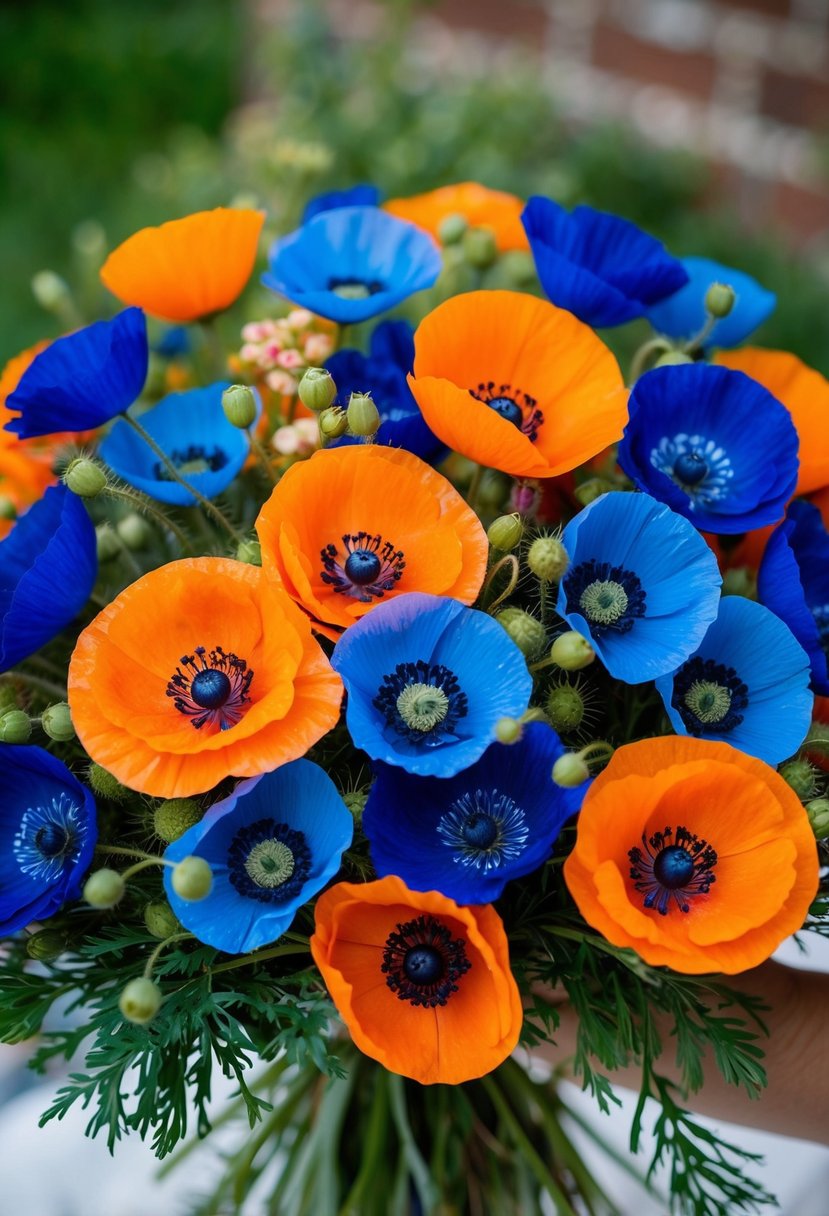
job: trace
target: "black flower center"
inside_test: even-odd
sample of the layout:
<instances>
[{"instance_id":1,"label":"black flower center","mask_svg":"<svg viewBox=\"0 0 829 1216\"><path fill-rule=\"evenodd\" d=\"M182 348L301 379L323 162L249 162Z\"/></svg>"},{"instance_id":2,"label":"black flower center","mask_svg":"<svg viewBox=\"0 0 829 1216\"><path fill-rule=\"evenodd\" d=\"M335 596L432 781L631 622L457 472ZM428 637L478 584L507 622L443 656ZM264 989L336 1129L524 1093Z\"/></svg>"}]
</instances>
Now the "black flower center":
<instances>
[{"instance_id":1,"label":"black flower center","mask_svg":"<svg viewBox=\"0 0 829 1216\"><path fill-rule=\"evenodd\" d=\"M343 534L342 539L342 552L332 543L321 550L323 568L320 574L322 581L339 593L349 595L364 603L371 603L373 598L380 598L400 581L405 567L404 554L389 541L385 541L381 535L362 532L354 534Z\"/></svg>"},{"instance_id":2,"label":"black flower center","mask_svg":"<svg viewBox=\"0 0 829 1216\"><path fill-rule=\"evenodd\" d=\"M403 969L407 978L415 985L432 985L443 976L443 959L441 953L433 947L424 945L411 948L406 952L403 962Z\"/></svg>"},{"instance_id":3,"label":"black flower center","mask_svg":"<svg viewBox=\"0 0 829 1216\"><path fill-rule=\"evenodd\" d=\"M194 728L200 729L206 724L217 725L224 731L237 724L244 715L244 705L250 701L249 691L254 675L253 670L248 670L246 661L218 646L209 652L203 647L197 647L192 655L184 655L167 685L166 695L172 698L176 709L190 719Z\"/></svg>"},{"instance_id":4,"label":"black flower center","mask_svg":"<svg viewBox=\"0 0 829 1216\"><path fill-rule=\"evenodd\" d=\"M39 850L43 857L49 859L59 856L66 850L69 839L68 833L64 824L49 822L38 828L34 834L34 847Z\"/></svg>"},{"instance_id":5,"label":"black flower center","mask_svg":"<svg viewBox=\"0 0 829 1216\"><path fill-rule=\"evenodd\" d=\"M669 827L648 837L643 833L642 840L644 851L637 846L630 849L628 855L631 864L630 873L635 889L644 894L643 907L657 911L661 915L666 915L673 904L683 913L689 912L692 898L707 894L716 877L712 872L718 860L716 851L708 843L680 825L675 832Z\"/></svg>"},{"instance_id":6,"label":"black flower center","mask_svg":"<svg viewBox=\"0 0 829 1216\"><path fill-rule=\"evenodd\" d=\"M471 395L490 407L501 417L515 426L532 442L536 442L539 429L543 422L543 413L537 406L537 399L507 383L498 385L493 381L480 383L475 390L469 390Z\"/></svg>"},{"instance_id":7,"label":"black flower center","mask_svg":"<svg viewBox=\"0 0 829 1216\"><path fill-rule=\"evenodd\" d=\"M434 917L422 915L413 920L397 924L387 939L380 970L386 977L386 983L399 999L418 1007L432 1008L445 1005L450 996L458 990L458 981L471 967L464 940L453 937L450 929Z\"/></svg>"},{"instance_id":8,"label":"black flower center","mask_svg":"<svg viewBox=\"0 0 829 1216\"><path fill-rule=\"evenodd\" d=\"M653 877L667 889L674 890L685 886L694 873L694 860L690 853L680 846L666 846L656 857L653 864Z\"/></svg>"}]
</instances>

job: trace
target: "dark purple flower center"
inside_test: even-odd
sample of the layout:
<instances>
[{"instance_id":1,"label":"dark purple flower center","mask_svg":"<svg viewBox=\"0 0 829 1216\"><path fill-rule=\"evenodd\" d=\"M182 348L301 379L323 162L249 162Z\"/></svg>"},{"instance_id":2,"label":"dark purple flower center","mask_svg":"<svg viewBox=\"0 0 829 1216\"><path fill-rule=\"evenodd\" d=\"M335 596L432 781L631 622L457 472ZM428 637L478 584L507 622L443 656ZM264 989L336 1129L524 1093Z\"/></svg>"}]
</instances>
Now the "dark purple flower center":
<instances>
[{"instance_id":1,"label":"dark purple flower center","mask_svg":"<svg viewBox=\"0 0 829 1216\"><path fill-rule=\"evenodd\" d=\"M453 938L449 928L433 916L423 914L412 921L398 923L387 939L380 970L386 977L386 983L399 999L418 1007L432 1008L445 1005L450 996L458 990L458 981L472 966L466 955L465 941L460 938Z\"/></svg>"}]
</instances>

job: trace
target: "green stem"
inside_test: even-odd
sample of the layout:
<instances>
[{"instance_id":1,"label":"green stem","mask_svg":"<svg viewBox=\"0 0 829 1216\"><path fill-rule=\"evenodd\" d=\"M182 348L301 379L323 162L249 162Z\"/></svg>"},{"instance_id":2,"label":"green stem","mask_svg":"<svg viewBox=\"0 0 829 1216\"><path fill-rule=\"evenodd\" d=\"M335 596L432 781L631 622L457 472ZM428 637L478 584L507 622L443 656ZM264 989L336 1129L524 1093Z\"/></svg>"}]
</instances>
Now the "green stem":
<instances>
[{"instance_id":1,"label":"green stem","mask_svg":"<svg viewBox=\"0 0 829 1216\"><path fill-rule=\"evenodd\" d=\"M27 685L34 690L46 693L62 702L66 700L67 688L44 678L27 672L13 671L0 675L0 682L11 684L19 682Z\"/></svg>"},{"instance_id":2,"label":"green stem","mask_svg":"<svg viewBox=\"0 0 829 1216\"><path fill-rule=\"evenodd\" d=\"M515 591L519 580L520 568L518 560L515 556L510 554L503 557L492 567L487 576L481 592L481 599L485 602L487 594L491 589L496 576L502 571L510 570L509 579L506 587L486 609L491 615L497 607Z\"/></svg>"},{"instance_id":3,"label":"green stem","mask_svg":"<svg viewBox=\"0 0 829 1216\"><path fill-rule=\"evenodd\" d=\"M407 1166L422 1206L427 1213L432 1212L440 1198L427 1165L417 1146L407 1114L403 1077L390 1073L387 1080L392 1118L396 1127Z\"/></svg>"},{"instance_id":4,"label":"green stem","mask_svg":"<svg viewBox=\"0 0 829 1216\"><path fill-rule=\"evenodd\" d=\"M281 946L273 947L245 956L241 959L228 961L208 969L206 973L212 976L221 973L275 958L294 954L309 953L309 948L307 944L299 945L288 944Z\"/></svg>"},{"instance_id":5,"label":"green stem","mask_svg":"<svg viewBox=\"0 0 829 1216\"><path fill-rule=\"evenodd\" d=\"M220 380L226 378L227 368L227 363L214 316L202 318L199 323L199 327L204 339L212 374Z\"/></svg>"},{"instance_id":6,"label":"green stem","mask_svg":"<svg viewBox=\"0 0 829 1216\"><path fill-rule=\"evenodd\" d=\"M125 502L136 510L151 517L163 530L173 532L183 551L192 552L193 546L186 534L153 503L151 499L137 491L120 486L108 485L104 495L108 497Z\"/></svg>"},{"instance_id":7,"label":"green stem","mask_svg":"<svg viewBox=\"0 0 829 1216\"><path fill-rule=\"evenodd\" d=\"M701 349L710 335L718 320L714 315L708 314L705 322L700 331L687 342L684 349L686 354L691 354Z\"/></svg>"},{"instance_id":8,"label":"green stem","mask_svg":"<svg viewBox=\"0 0 829 1216\"><path fill-rule=\"evenodd\" d=\"M386 1084L386 1073L382 1070L375 1070L375 1091L369 1119L364 1135L361 1140L361 1166L353 1184L340 1209L339 1216L359 1216L364 1210L362 1205L365 1192L381 1171L384 1163L389 1119L388 1094Z\"/></svg>"},{"instance_id":9,"label":"green stem","mask_svg":"<svg viewBox=\"0 0 829 1216\"><path fill-rule=\"evenodd\" d=\"M116 855L136 858L142 860L147 860L152 859L152 855L146 852L141 850L118 846L113 846L105 844L96 844L94 851L103 855Z\"/></svg>"},{"instance_id":10,"label":"green stem","mask_svg":"<svg viewBox=\"0 0 829 1216\"><path fill-rule=\"evenodd\" d=\"M264 446L257 436L251 433L249 437L252 450L257 457L267 477L274 486L277 482L278 478L271 461Z\"/></svg>"},{"instance_id":11,"label":"green stem","mask_svg":"<svg viewBox=\"0 0 829 1216\"><path fill-rule=\"evenodd\" d=\"M654 337L638 348L633 357L630 368L629 377L629 383L633 386L645 370L651 356L665 353L672 348L672 344L663 337Z\"/></svg>"},{"instance_id":12,"label":"green stem","mask_svg":"<svg viewBox=\"0 0 829 1216\"><path fill-rule=\"evenodd\" d=\"M130 867L121 874L122 880L126 881L140 872L154 865L173 868L177 864L160 857L147 857Z\"/></svg>"},{"instance_id":13,"label":"green stem","mask_svg":"<svg viewBox=\"0 0 829 1216\"><path fill-rule=\"evenodd\" d=\"M185 931L173 934L158 943L149 956L145 965L143 974L144 978L151 979L154 966L160 955L165 948L174 942L186 939L194 939L194 935L189 932Z\"/></svg>"}]
</instances>

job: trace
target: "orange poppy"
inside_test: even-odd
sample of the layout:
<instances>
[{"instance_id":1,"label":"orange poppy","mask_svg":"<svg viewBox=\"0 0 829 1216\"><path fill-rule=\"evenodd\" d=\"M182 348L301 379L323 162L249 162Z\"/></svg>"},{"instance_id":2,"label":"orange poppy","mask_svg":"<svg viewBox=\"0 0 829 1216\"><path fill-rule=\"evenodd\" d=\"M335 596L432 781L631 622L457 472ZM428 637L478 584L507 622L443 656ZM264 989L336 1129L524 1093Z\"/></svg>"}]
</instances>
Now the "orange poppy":
<instances>
[{"instance_id":1,"label":"orange poppy","mask_svg":"<svg viewBox=\"0 0 829 1216\"><path fill-rule=\"evenodd\" d=\"M242 292L252 272L265 213L254 209L217 208L138 231L110 253L99 274L107 288L124 303L141 307L149 314L170 321L189 322L220 311L230 306Z\"/></svg>"},{"instance_id":2,"label":"orange poppy","mask_svg":"<svg viewBox=\"0 0 829 1216\"><path fill-rule=\"evenodd\" d=\"M749 375L766 388L789 410L799 437L799 470L796 494L802 495L829 485L829 381L816 371L810 368L794 355L784 351L747 347L739 349L718 352L716 362Z\"/></svg>"},{"instance_id":3,"label":"orange poppy","mask_svg":"<svg viewBox=\"0 0 829 1216\"><path fill-rule=\"evenodd\" d=\"M765 961L785 938L801 927L818 887L818 864L815 840L801 801L778 773L762 762L726 744L687 737L652 738L621 747L587 793L579 817L576 845L564 865L565 881L585 920L615 945L632 949L651 965L666 965L681 973L743 972Z\"/></svg>"},{"instance_id":4,"label":"orange poppy","mask_svg":"<svg viewBox=\"0 0 829 1216\"><path fill-rule=\"evenodd\" d=\"M312 954L331 996L357 1047L389 1070L425 1084L458 1084L493 1071L517 1045L523 1017L520 995L509 965L508 944L502 921L492 906L461 906L437 892L413 892L396 876L365 884L338 883L317 900L315 933L310 940Z\"/></svg>"},{"instance_id":5,"label":"orange poppy","mask_svg":"<svg viewBox=\"0 0 829 1216\"><path fill-rule=\"evenodd\" d=\"M408 382L429 427L447 446L479 463L519 477L549 478L574 469L621 437L627 417L627 396L616 359L594 332L570 313L534 296L508 291L475 291L456 296L439 305L422 321L415 334L414 374Z\"/></svg>"},{"instance_id":6,"label":"orange poppy","mask_svg":"<svg viewBox=\"0 0 829 1216\"><path fill-rule=\"evenodd\" d=\"M263 566L314 619L342 630L369 611L374 604L395 594L416 591L449 596L468 604L475 600L485 575L489 543L479 519L447 480L419 458L404 450L374 444L325 449L292 466L281 479L257 518L256 527L262 547Z\"/></svg>"},{"instance_id":7,"label":"orange poppy","mask_svg":"<svg viewBox=\"0 0 829 1216\"><path fill-rule=\"evenodd\" d=\"M413 223L439 240L442 222L450 216L462 215L471 227L489 227L495 237L499 252L529 249L529 243L520 218L525 204L520 198L508 193L490 189L476 182L465 182L440 188L416 196L389 200L383 205L385 210L399 218Z\"/></svg>"},{"instance_id":8,"label":"orange poppy","mask_svg":"<svg viewBox=\"0 0 829 1216\"><path fill-rule=\"evenodd\" d=\"M206 557L176 561L152 571L128 587L82 632L69 665L69 702L77 735L90 756L130 788L166 799L203 792L227 776L252 777L301 756L337 722L343 685L312 636L307 618L258 568L224 558Z\"/></svg>"}]
</instances>

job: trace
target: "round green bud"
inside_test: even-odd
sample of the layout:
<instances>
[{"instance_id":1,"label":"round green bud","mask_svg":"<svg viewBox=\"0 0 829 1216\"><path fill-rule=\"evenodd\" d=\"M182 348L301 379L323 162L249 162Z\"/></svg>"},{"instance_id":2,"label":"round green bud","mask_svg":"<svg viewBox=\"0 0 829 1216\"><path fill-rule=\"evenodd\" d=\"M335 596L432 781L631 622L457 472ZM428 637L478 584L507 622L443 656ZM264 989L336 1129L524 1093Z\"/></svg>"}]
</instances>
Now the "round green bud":
<instances>
[{"instance_id":1,"label":"round green bud","mask_svg":"<svg viewBox=\"0 0 829 1216\"><path fill-rule=\"evenodd\" d=\"M12 744L25 744L29 740L32 729L31 722L28 714L19 709L11 709L0 715L0 742Z\"/></svg>"},{"instance_id":2,"label":"round green bud","mask_svg":"<svg viewBox=\"0 0 829 1216\"><path fill-rule=\"evenodd\" d=\"M319 416L319 425L321 433L326 439L336 439L345 434L348 428L348 418L346 412L338 406L323 410Z\"/></svg>"},{"instance_id":3,"label":"round green bud","mask_svg":"<svg viewBox=\"0 0 829 1216\"><path fill-rule=\"evenodd\" d=\"M299 397L305 407L315 412L321 412L328 409L334 400L337 392L336 385L330 373L325 368L312 367L307 369L300 382L298 390Z\"/></svg>"},{"instance_id":4,"label":"round green bud","mask_svg":"<svg viewBox=\"0 0 829 1216\"><path fill-rule=\"evenodd\" d=\"M61 702L50 706L44 711L41 717L41 726L48 737L58 742L67 742L75 737L75 731L71 716L70 708L67 703Z\"/></svg>"},{"instance_id":5,"label":"round green bud","mask_svg":"<svg viewBox=\"0 0 829 1216\"><path fill-rule=\"evenodd\" d=\"M507 251L501 255L498 262L499 278L503 283L505 287L516 289L525 289L533 285L537 280L535 265L532 256L528 251L520 250Z\"/></svg>"},{"instance_id":6,"label":"round green bud","mask_svg":"<svg viewBox=\"0 0 829 1216\"><path fill-rule=\"evenodd\" d=\"M724 572L722 584L722 595L737 595L750 599L756 599L757 591L757 584L756 575L746 567L735 567Z\"/></svg>"},{"instance_id":7,"label":"round green bud","mask_svg":"<svg viewBox=\"0 0 829 1216\"><path fill-rule=\"evenodd\" d=\"M524 531L524 526L520 516L515 512L514 514L500 516L493 521L487 531L488 540L493 547L504 552L508 552L516 548L521 541Z\"/></svg>"},{"instance_id":8,"label":"round green bud","mask_svg":"<svg viewBox=\"0 0 829 1216\"><path fill-rule=\"evenodd\" d=\"M146 520L139 514L131 512L116 523L116 533L128 550L138 551L144 548L150 539L152 530Z\"/></svg>"},{"instance_id":9,"label":"round green bud","mask_svg":"<svg viewBox=\"0 0 829 1216\"><path fill-rule=\"evenodd\" d=\"M203 816L203 809L196 800L188 798L178 798L165 801L158 805L153 812L153 827L156 834L161 840L168 844L178 839L191 827L200 822Z\"/></svg>"},{"instance_id":10,"label":"round green bud","mask_svg":"<svg viewBox=\"0 0 829 1216\"><path fill-rule=\"evenodd\" d=\"M547 638L546 628L539 620L519 607L506 607L499 612L496 618L526 658L534 658L544 649Z\"/></svg>"},{"instance_id":11,"label":"round green bud","mask_svg":"<svg viewBox=\"0 0 829 1216\"><path fill-rule=\"evenodd\" d=\"M374 436L379 428L381 421L379 412L370 394L358 393L352 393L350 397L346 412L348 427L351 433L357 436L366 437Z\"/></svg>"},{"instance_id":12,"label":"round green bud","mask_svg":"<svg viewBox=\"0 0 829 1216\"><path fill-rule=\"evenodd\" d=\"M829 797L819 797L808 802L805 808L816 839L821 840L829 838Z\"/></svg>"},{"instance_id":13,"label":"round green bud","mask_svg":"<svg viewBox=\"0 0 829 1216\"><path fill-rule=\"evenodd\" d=\"M816 791L815 770L809 761L803 758L796 758L783 764L778 770L780 774L802 801L806 801L812 798Z\"/></svg>"},{"instance_id":14,"label":"round green bud","mask_svg":"<svg viewBox=\"0 0 829 1216\"><path fill-rule=\"evenodd\" d=\"M262 566L262 556L261 545L259 541L253 538L247 538L238 543L236 554L237 560L256 566Z\"/></svg>"},{"instance_id":15,"label":"round green bud","mask_svg":"<svg viewBox=\"0 0 829 1216\"><path fill-rule=\"evenodd\" d=\"M183 899L194 902L202 900L210 893L213 883L212 871L209 865L204 859L194 855L189 855L176 864L172 871L172 884L174 892Z\"/></svg>"},{"instance_id":16,"label":"round green bud","mask_svg":"<svg viewBox=\"0 0 829 1216\"><path fill-rule=\"evenodd\" d=\"M545 706L547 715L553 728L560 733L564 733L577 730L583 721L585 710L585 701L579 689L573 685L563 683L550 689Z\"/></svg>"},{"instance_id":17,"label":"round green bud","mask_svg":"<svg viewBox=\"0 0 829 1216\"><path fill-rule=\"evenodd\" d=\"M96 526L96 543L97 555L99 562L106 563L113 560L119 556L122 550L122 542L116 533L107 521Z\"/></svg>"},{"instance_id":18,"label":"round green bud","mask_svg":"<svg viewBox=\"0 0 829 1216\"><path fill-rule=\"evenodd\" d=\"M586 506L614 488L609 480L599 477L593 477L583 482L574 489L574 496L582 506Z\"/></svg>"},{"instance_id":19,"label":"round green bud","mask_svg":"<svg viewBox=\"0 0 829 1216\"><path fill-rule=\"evenodd\" d=\"M657 367L674 366L693 363L693 359L683 352L676 350L669 350L663 354L654 362L653 366Z\"/></svg>"},{"instance_id":20,"label":"round green bud","mask_svg":"<svg viewBox=\"0 0 829 1216\"><path fill-rule=\"evenodd\" d=\"M466 217L459 213L453 213L446 216L440 221L437 231L440 242L444 246L456 244L462 239L469 226Z\"/></svg>"},{"instance_id":21,"label":"round green bud","mask_svg":"<svg viewBox=\"0 0 829 1216\"><path fill-rule=\"evenodd\" d=\"M714 318L721 319L729 315L733 308L736 297L734 289L729 285L714 282L710 285L706 293L704 301L706 311Z\"/></svg>"},{"instance_id":22,"label":"round green bud","mask_svg":"<svg viewBox=\"0 0 829 1216\"><path fill-rule=\"evenodd\" d=\"M127 983L119 996L119 1008L124 1019L134 1024L145 1025L152 1021L162 1003L162 993L158 986L148 977L136 977Z\"/></svg>"},{"instance_id":23,"label":"round green bud","mask_svg":"<svg viewBox=\"0 0 829 1216\"><path fill-rule=\"evenodd\" d=\"M39 272L33 276L31 283L32 292L38 304L47 311L53 311L59 308L66 302L70 295L70 290L66 281L53 271L45 270Z\"/></svg>"},{"instance_id":24,"label":"round green bud","mask_svg":"<svg viewBox=\"0 0 829 1216\"><path fill-rule=\"evenodd\" d=\"M83 899L93 907L101 909L113 908L121 899L126 889L126 885L121 874L109 868L102 868L89 875L83 888Z\"/></svg>"},{"instance_id":25,"label":"round green bud","mask_svg":"<svg viewBox=\"0 0 829 1216\"><path fill-rule=\"evenodd\" d=\"M49 962L59 957L65 950L67 943L66 935L58 930L46 928L31 935L26 941L26 952L29 957L38 961Z\"/></svg>"},{"instance_id":26,"label":"round green bud","mask_svg":"<svg viewBox=\"0 0 829 1216\"><path fill-rule=\"evenodd\" d=\"M551 536L542 536L535 539L531 544L527 553L527 563L532 573L543 582L559 581L569 567L569 556L560 540Z\"/></svg>"},{"instance_id":27,"label":"round green bud","mask_svg":"<svg viewBox=\"0 0 829 1216\"><path fill-rule=\"evenodd\" d=\"M236 384L225 389L222 395L222 407L227 420L234 426L240 429L248 428L255 420L257 415L257 405L255 395L249 386Z\"/></svg>"},{"instance_id":28,"label":"round green bud","mask_svg":"<svg viewBox=\"0 0 829 1216\"><path fill-rule=\"evenodd\" d=\"M368 794L365 792L355 790L343 793L343 800L346 806L353 816L357 823L361 822L363 811L368 799Z\"/></svg>"},{"instance_id":29,"label":"round green bud","mask_svg":"<svg viewBox=\"0 0 829 1216\"><path fill-rule=\"evenodd\" d=\"M118 779L101 766L92 762L87 771L87 780L95 795L100 798L117 802L125 801L130 795L130 790L119 782Z\"/></svg>"},{"instance_id":30,"label":"round green bud","mask_svg":"<svg viewBox=\"0 0 829 1216\"><path fill-rule=\"evenodd\" d=\"M495 737L498 742L508 745L518 742L522 735L522 729L521 722L517 719L510 717L502 717L496 722L495 729Z\"/></svg>"},{"instance_id":31,"label":"round green bud","mask_svg":"<svg viewBox=\"0 0 829 1216\"><path fill-rule=\"evenodd\" d=\"M469 264L478 269L486 269L496 260L498 253L495 236L491 229L484 227L468 228L462 237L462 248L464 257Z\"/></svg>"},{"instance_id":32,"label":"round green bud","mask_svg":"<svg viewBox=\"0 0 829 1216\"><path fill-rule=\"evenodd\" d=\"M157 900L147 904L144 909L144 922L149 932L159 940L163 940L173 935L181 929L180 923L166 900Z\"/></svg>"},{"instance_id":33,"label":"round green bud","mask_svg":"<svg viewBox=\"0 0 829 1216\"><path fill-rule=\"evenodd\" d=\"M595 659L596 655L594 649L584 637L575 631L568 631L558 636L551 647L550 656L554 663L563 669L569 671L577 671L591 664Z\"/></svg>"},{"instance_id":34,"label":"round green bud","mask_svg":"<svg viewBox=\"0 0 829 1216\"><path fill-rule=\"evenodd\" d=\"M7 521L14 522L17 518L18 513L15 504L6 496L0 494L0 519Z\"/></svg>"},{"instance_id":35,"label":"round green bud","mask_svg":"<svg viewBox=\"0 0 829 1216\"><path fill-rule=\"evenodd\" d=\"M564 788L574 788L586 782L590 775L588 766L578 753L570 752L563 755L556 760L552 772L552 778L555 784Z\"/></svg>"},{"instance_id":36,"label":"round green bud","mask_svg":"<svg viewBox=\"0 0 829 1216\"><path fill-rule=\"evenodd\" d=\"M93 498L100 494L107 486L107 476L103 469L94 460L84 457L80 457L71 461L63 476L63 480L67 487L75 494L83 498Z\"/></svg>"}]
</instances>

